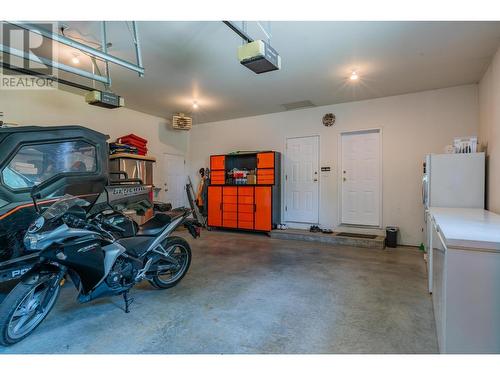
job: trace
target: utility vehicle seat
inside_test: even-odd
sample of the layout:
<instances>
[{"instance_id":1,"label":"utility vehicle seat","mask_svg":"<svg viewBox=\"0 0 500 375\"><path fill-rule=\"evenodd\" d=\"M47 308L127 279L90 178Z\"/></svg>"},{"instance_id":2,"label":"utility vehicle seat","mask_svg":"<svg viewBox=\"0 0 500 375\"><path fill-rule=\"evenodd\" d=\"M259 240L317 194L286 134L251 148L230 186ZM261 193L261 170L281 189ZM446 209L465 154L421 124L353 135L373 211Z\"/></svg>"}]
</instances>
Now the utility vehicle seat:
<instances>
[{"instance_id":1,"label":"utility vehicle seat","mask_svg":"<svg viewBox=\"0 0 500 375\"><path fill-rule=\"evenodd\" d=\"M157 213L150 219L143 224L139 226L139 229L136 235L139 236L155 236L166 228L172 221L181 216L184 212L176 211L169 211L171 212Z\"/></svg>"}]
</instances>

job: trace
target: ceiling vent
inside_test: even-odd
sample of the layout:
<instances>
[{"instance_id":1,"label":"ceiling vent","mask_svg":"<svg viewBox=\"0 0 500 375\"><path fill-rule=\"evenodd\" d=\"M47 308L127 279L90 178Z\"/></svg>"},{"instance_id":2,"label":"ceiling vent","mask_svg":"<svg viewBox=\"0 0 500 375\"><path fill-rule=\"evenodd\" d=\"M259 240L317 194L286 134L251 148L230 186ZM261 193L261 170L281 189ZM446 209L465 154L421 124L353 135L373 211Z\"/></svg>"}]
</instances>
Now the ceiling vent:
<instances>
[{"instance_id":1,"label":"ceiling vent","mask_svg":"<svg viewBox=\"0 0 500 375\"><path fill-rule=\"evenodd\" d=\"M174 129L185 130L190 130L192 127L192 118L183 114L184 113L179 113L178 115L174 115L172 119L172 125Z\"/></svg>"},{"instance_id":2,"label":"ceiling vent","mask_svg":"<svg viewBox=\"0 0 500 375\"><path fill-rule=\"evenodd\" d=\"M315 107L315 104L313 103L309 100L303 100L305 101L301 101L283 104L282 105L287 111L292 110L300 109L304 108Z\"/></svg>"}]
</instances>

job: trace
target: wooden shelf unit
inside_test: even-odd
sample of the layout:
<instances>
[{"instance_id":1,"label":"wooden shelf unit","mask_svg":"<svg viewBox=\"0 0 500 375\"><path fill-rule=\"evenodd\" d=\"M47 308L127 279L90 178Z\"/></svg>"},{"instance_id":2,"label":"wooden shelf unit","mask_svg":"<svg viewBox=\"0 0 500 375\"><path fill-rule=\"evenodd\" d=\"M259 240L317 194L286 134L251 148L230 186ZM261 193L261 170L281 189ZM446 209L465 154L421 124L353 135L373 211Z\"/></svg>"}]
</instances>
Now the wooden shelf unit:
<instances>
[{"instance_id":1,"label":"wooden shelf unit","mask_svg":"<svg viewBox=\"0 0 500 375\"><path fill-rule=\"evenodd\" d=\"M238 154L214 155L210 157L211 180L208 189L208 226L215 227L269 232L281 222L281 154L273 151L251 152ZM227 178L227 173L234 168L243 169L256 169L256 184L232 184Z\"/></svg>"}]
</instances>

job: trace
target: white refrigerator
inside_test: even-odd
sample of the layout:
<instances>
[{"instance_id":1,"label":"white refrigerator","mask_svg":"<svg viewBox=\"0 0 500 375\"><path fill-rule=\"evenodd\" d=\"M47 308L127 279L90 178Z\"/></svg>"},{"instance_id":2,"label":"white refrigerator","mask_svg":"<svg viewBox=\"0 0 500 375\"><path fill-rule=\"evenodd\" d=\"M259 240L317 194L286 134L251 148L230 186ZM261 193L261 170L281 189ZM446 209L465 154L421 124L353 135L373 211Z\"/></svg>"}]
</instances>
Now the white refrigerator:
<instances>
[{"instance_id":1,"label":"white refrigerator","mask_svg":"<svg viewBox=\"0 0 500 375\"><path fill-rule=\"evenodd\" d=\"M460 153L458 154L431 154L426 156L423 168L422 196L424 208L425 227L425 246L427 250L428 258L428 270L429 278L428 285L430 294L432 291L432 267L433 263L432 250L432 229L427 210L432 207L475 208L484 208L485 198L485 153Z\"/></svg>"}]
</instances>

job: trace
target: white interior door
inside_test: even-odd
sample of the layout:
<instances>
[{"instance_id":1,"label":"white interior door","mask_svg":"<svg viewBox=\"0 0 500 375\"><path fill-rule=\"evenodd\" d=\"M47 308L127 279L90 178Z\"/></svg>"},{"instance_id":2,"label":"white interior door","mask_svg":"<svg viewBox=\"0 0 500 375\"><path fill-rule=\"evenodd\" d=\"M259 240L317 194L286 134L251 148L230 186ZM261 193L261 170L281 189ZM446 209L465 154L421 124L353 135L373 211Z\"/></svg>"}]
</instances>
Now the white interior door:
<instances>
[{"instance_id":1,"label":"white interior door","mask_svg":"<svg viewBox=\"0 0 500 375\"><path fill-rule=\"evenodd\" d=\"M290 222L311 223L318 223L319 191L319 173L318 169L319 161L319 136L311 136L313 137L290 138L286 140L285 170L285 220Z\"/></svg>"},{"instance_id":2,"label":"white interior door","mask_svg":"<svg viewBox=\"0 0 500 375\"><path fill-rule=\"evenodd\" d=\"M380 133L378 129L373 131L346 133L341 135L341 180L342 186L341 190L342 198L341 204L342 210L342 224L348 224L359 225L380 226L381 201L380 150Z\"/></svg>"},{"instance_id":3,"label":"white interior door","mask_svg":"<svg viewBox=\"0 0 500 375\"><path fill-rule=\"evenodd\" d=\"M186 206L187 199L186 195L185 186L187 182L187 177L185 171L185 161L184 157L179 155L165 154L165 180L163 188L164 193L163 195L166 203L171 203L173 208L176 208Z\"/></svg>"}]
</instances>

